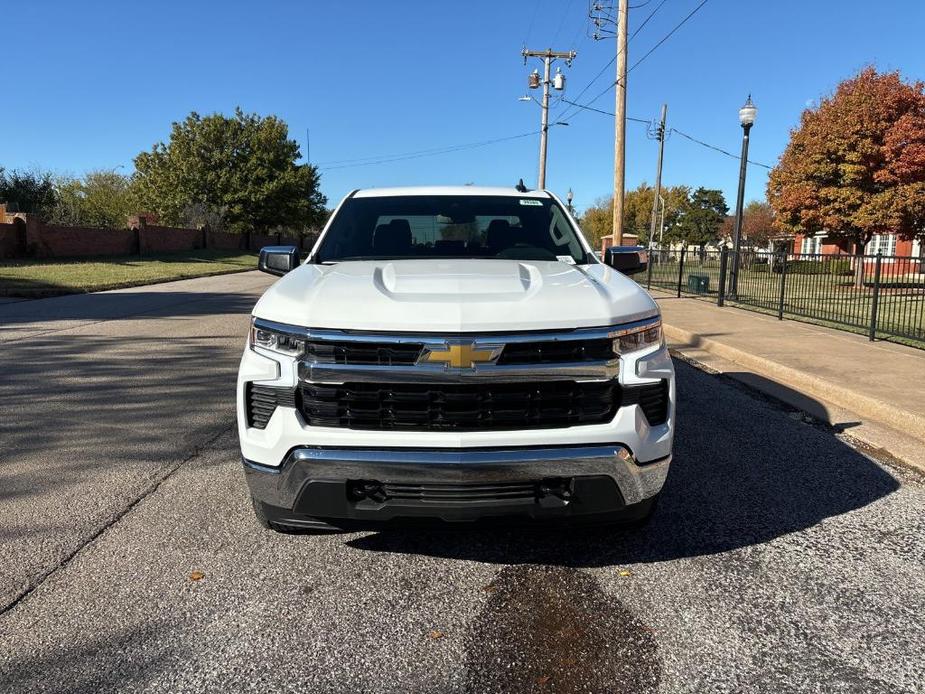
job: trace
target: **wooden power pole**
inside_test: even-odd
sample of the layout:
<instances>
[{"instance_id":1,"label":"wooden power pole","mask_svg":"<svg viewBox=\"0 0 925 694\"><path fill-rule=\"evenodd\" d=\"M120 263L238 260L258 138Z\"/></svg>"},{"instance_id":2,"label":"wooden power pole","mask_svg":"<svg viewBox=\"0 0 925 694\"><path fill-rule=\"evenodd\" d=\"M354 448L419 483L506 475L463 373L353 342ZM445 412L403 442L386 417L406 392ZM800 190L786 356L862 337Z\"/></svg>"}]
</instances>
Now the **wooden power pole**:
<instances>
[{"instance_id":1,"label":"wooden power pole","mask_svg":"<svg viewBox=\"0 0 925 694\"><path fill-rule=\"evenodd\" d=\"M619 10L617 26L616 86L615 109L615 145L614 168L613 242L614 247L623 245L623 219L625 184L625 121L627 62L627 26L628 0L619 0Z\"/></svg>"}]
</instances>

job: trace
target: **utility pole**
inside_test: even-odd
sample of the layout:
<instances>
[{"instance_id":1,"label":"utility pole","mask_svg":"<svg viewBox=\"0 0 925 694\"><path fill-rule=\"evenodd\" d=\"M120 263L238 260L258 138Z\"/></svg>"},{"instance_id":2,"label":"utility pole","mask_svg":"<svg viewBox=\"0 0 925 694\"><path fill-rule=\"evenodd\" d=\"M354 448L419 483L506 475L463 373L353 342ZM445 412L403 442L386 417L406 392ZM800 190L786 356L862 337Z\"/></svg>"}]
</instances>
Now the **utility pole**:
<instances>
[{"instance_id":1,"label":"utility pole","mask_svg":"<svg viewBox=\"0 0 925 694\"><path fill-rule=\"evenodd\" d=\"M555 78L551 80L551 65L557 59L564 59L567 65L571 67L571 62L577 55L575 51L562 52L549 49L542 51L529 50L524 47L522 54L525 65L529 57L535 57L542 58L544 63L544 73L541 81L538 74L535 70L528 78L528 87L534 89L542 85L543 91L541 105L541 133L539 158L538 189L544 189L547 156L549 92L550 86L559 91L565 89L565 77L562 73L557 71ZM525 97L528 102L531 97Z\"/></svg>"},{"instance_id":2,"label":"utility pole","mask_svg":"<svg viewBox=\"0 0 925 694\"><path fill-rule=\"evenodd\" d=\"M667 104L663 104L661 112L660 122L656 133L656 137L659 141L659 148L655 186L649 238L649 247L651 248L654 244L660 194L663 157L666 129Z\"/></svg>"},{"instance_id":3,"label":"utility pole","mask_svg":"<svg viewBox=\"0 0 925 694\"><path fill-rule=\"evenodd\" d=\"M619 0L619 7L617 39L615 117L614 195L613 220L613 246L623 246L623 219L625 184L625 120L627 63L627 28L628 0Z\"/></svg>"}]
</instances>

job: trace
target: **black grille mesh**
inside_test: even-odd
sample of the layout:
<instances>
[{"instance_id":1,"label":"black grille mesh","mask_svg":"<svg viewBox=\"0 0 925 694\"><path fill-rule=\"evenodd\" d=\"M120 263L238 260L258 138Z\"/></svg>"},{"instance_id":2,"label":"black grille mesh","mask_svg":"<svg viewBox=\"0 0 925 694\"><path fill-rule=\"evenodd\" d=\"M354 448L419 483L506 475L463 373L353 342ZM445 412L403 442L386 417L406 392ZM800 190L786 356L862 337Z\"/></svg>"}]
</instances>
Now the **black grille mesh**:
<instances>
[{"instance_id":1,"label":"black grille mesh","mask_svg":"<svg viewBox=\"0 0 925 694\"><path fill-rule=\"evenodd\" d=\"M601 423L611 420L619 403L619 385L614 382L579 383L568 381L534 383L448 384L378 384L356 383L339 385L301 384L301 410L308 425L380 430L506 430L573 426Z\"/></svg>"},{"instance_id":2,"label":"black grille mesh","mask_svg":"<svg viewBox=\"0 0 925 694\"><path fill-rule=\"evenodd\" d=\"M613 350L613 339L596 339L592 340L542 341L525 343L510 343L506 345L498 361L499 365L581 362L614 360L616 356Z\"/></svg>"},{"instance_id":3,"label":"black grille mesh","mask_svg":"<svg viewBox=\"0 0 925 694\"><path fill-rule=\"evenodd\" d=\"M663 380L657 383L621 387L616 381L579 383L566 381L525 384L511 383L487 384L360 384L328 385L304 383L297 389L246 384L246 406L249 426L264 429L277 406L298 408L309 426L317 426L380 430L508 430L561 427L604 423L611 420L620 406L638 404L652 426L667 422L669 403L669 383Z\"/></svg>"},{"instance_id":4,"label":"black grille mesh","mask_svg":"<svg viewBox=\"0 0 925 694\"><path fill-rule=\"evenodd\" d=\"M424 345L420 343L396 344L360 342L343 342L325 341L323 342L309 342L306 346L306 356L310 361L314 360L325 363L332 363L350 365L414 365Z\"/></svg>"}]
</instances>

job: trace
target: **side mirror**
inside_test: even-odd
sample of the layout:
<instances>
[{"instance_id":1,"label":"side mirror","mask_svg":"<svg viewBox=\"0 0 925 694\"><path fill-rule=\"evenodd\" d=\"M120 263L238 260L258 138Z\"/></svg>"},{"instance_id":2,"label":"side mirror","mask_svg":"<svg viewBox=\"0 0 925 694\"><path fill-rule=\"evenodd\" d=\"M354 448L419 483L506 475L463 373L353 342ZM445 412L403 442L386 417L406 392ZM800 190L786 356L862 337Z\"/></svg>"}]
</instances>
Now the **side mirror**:
<instances>
[{"instance_id":1,"label":"side mirror","mask_svg":"<svg viewBox=\"0 0 925 694\"><path fill-rule=\"evenodd\" d=\"M647 248L640 246L622 246L608 248L605 255L605 263L616 270L626 275L630 275L640 273L646 271L648 266L648 252Z\"/></svg>"},{"instance_id":2,"label":"side mirror","mask_svg":"<svg viewBox=\"0 0 925 694\"><path fill-rule=\"evenodd\" d=\"M260 250L258 265L258 270L274 275L281 276L298 267L300 260L300 254L298 249L294 246L267 246Z\"/></svg>"}]
</instances>

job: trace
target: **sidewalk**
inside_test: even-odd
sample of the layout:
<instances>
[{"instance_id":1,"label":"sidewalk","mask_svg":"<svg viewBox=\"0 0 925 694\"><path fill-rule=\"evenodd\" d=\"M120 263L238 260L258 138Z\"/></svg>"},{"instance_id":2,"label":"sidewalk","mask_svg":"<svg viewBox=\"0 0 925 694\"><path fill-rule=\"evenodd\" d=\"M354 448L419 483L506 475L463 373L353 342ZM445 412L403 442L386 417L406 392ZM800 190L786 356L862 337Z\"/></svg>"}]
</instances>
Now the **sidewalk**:
<instances>
[{"instance_id":1,"label":"sidewalk","mask_svg":"<svg viewBox=\"0 0 925 694\"><path fill-rule=\"evenodd\" d=\"M661 307L666 338L671 348L684 356L745 383L826 422L873 448L883 449L902 461L925 470L925 351L886 342L870 342L866 337L789 320L779 321L774 317L728 306L722 308L695 298L678 298L656 291L652 292Z\"/></svg>"}]
</instances>

